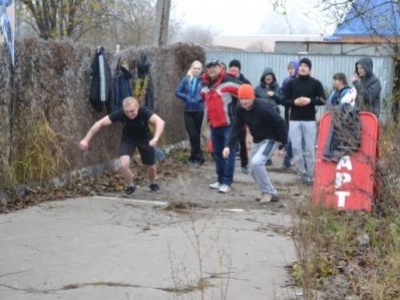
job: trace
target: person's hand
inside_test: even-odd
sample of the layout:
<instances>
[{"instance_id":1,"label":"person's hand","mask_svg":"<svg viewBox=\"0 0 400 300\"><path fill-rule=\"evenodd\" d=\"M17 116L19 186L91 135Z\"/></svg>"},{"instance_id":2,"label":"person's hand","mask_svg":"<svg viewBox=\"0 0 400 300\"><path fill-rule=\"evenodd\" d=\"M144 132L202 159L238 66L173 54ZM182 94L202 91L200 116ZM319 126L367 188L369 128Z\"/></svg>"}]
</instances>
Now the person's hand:
<instances>
[{"instance_id":1,"label":"person's hand","mask_svg":"<svg viewBox=\"0 0 400 300\"><path fill-rule=\"evenodd\" d=\"M82 140L81 140L79 144L79 148L82 150L87 150L89 146L89 143L84 139Z\"/></svg>"},{"instance_id":2,"label":"person's hand","mask_svg":"<svg viewBox=\"0 0 400 300\"><path fill-rule=\"evenodd\" d=\"M225 147L223 150L222 154L225 159L227 159L229 157L230 153L230 149L229 147Z\"/></svg>"},{"instance_id":3,"label":"person's hand","mask_svg":"<svg viewBox=\"0 0 400 300\"><path fill-rule=\"evenodd\" d=\"M302 97L301 100L302 98L302 106L305 106L311 103L311 99L306 97Z\"/></svg>"},{"instance_id":4,"label":"person's hand","mask_svg":"<svg viewBox=\"0 0 400 300\"><path fill-rule=\"evenodd\" d=\"M304 106L303 103L303 97L300 97L298 98L294 101L294 103L297 107L298 106Z\"/></svg>"},{"instance_id":5,"label":"person's hand","mask_svg":"<svg viewBox=\"0 0 400 300\"><path fill-rule=\"evenodd\" d=\"M359 77L357 73L354 73L352 79L352 83L353 83L359 80Z\"/></svg>"},{"instance_id":6,"label":"person's hand","mask_svg":"<svg viewBox=\"0 0 400 300\"><path fill-rule=\"evenodd\" d=\"M149 141L149 146L153 147L157 145L158 139L156 138L154 138Z\"/></svg>"},{"instance_id":7,"label":"person's hand","mask_svg":"<svg viewBox=\"0 0 400 300\"><path fill-rule=\"evenodd\" d=\"M267 94L269 97L273 97L274 96L274 92L272 91L268 91Z\"/></svg>"}]
</instances>

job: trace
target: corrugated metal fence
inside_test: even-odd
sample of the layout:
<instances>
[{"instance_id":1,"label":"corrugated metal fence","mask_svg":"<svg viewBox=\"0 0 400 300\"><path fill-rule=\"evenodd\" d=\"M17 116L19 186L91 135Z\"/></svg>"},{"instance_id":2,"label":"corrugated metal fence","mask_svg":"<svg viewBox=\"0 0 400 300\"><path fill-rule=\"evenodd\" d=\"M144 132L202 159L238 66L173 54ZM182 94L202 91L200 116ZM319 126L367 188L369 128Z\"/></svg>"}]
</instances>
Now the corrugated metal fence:
<instances>
[{"instance_id":1,"label":"corrugated metal fence","mask_svg":"<svg viewBox=\"0 0 400 300\"><path fill-rule=\"evenodd\" d=\"M275 72L278 82L281 83L284 78L288 76L287 67L288 63L292 60L300 60L305 55L293 54L262 53L254 52L218 51L205 50L207 59L216 58L228 65L232 59L237 59L241 62L242 68L242 73L251 81L253 85L258 85L263 71L266 67L271 67ZM312 60L312 75L321 81L326 88L331 89L332 83L332 77L334 73L341 72L346 73L350 82L355 70L355 62L365 56L325 55L321 55L311 54L306 56ZM374 67L374 72L381 82L382 86L382 98L383 102L382 111L382 118L387 118L390 107L393 84L393 61L392 57L386 56L372 56Z\"/></svg>"}]
</instances>

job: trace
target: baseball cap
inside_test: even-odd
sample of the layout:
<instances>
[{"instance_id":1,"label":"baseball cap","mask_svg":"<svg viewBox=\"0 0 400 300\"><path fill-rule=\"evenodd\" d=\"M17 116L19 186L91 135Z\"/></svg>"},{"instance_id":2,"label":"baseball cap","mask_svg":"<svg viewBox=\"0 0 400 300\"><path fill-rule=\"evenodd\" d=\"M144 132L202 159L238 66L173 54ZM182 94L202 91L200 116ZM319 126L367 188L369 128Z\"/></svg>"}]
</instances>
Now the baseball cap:
<instances>
[{"instance_id":1,"label":"baseball cap","mask_svg":"<svg viewBox=\"0 0 400 300\"><path fill-rule=\"evenodd\" d=\"M219 65L221 66L222 64L220 60L216 59L210 59L210 60L206 62L205 67L208 68L212 66Z\"/></svg>"}]
</instances>

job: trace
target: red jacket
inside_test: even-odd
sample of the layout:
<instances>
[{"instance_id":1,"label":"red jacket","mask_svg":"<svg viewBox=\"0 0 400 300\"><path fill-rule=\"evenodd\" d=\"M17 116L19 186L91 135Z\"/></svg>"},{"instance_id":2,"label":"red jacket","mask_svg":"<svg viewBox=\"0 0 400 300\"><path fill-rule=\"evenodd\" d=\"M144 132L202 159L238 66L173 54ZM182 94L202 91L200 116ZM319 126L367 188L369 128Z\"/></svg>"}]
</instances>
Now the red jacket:
<instances>
[{"instance_id":1,"label":"red jacket","mask_svg":"<svg viewBox=\"0 0 400 300\"><path fill-rule=\"evenodd\" d=\"M206 108L207 117L211 126L215 128L227 126L232 124L233 111L232 102L232 96L237 97L238 90L241 82L230 76L228 76L223 69L216 80L211 81L207 74L203 74L202 79L204 86L201 91L201 92Z\"/></svg>"}]
</instances>

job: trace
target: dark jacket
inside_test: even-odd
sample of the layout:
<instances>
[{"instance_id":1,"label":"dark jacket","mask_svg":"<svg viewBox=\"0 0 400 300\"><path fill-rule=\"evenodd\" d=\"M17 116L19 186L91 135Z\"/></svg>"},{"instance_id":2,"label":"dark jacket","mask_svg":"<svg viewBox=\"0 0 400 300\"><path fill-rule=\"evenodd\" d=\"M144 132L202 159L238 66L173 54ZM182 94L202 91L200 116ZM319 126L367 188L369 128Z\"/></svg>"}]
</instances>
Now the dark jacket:
<instances>
[{"instance_id":1,"label":"dark jacket","mask_svg":"<svg viewBox=\"0 0 400 300\"><path fill-rule=\"evenodd\" d=\"M281 94L281 90L278 83L276 79L276 77L272 69L273 68L266 68L262 74L262 75L260 79L260 83L255 89L255 94L256 98L266 99L269 102L274 105L279 112L279 109L277 105L283 105L283 95ZM265 82L265 78L267 75L271 75L273 77L273 81L271 85L267 86ZM266 94L270 91L271 91L275 94L271 97Z\"/></svg>"},{"instance_id":2,"label":"dark jacket","mask_svg":"<svg viewBox=\"0 0 400 300\"><path fill-rule=\"evenodd\" d=\"M290 116L290 120L295 121L316 121L316 112L315 105L324 105L326 97L323 87L320 81L308 75L309 76L299 76L289 82L285 91L285 105L291 108ZM306 97L311 99L311 103L305 106L298 106L294 104L295 100L300 97Z\"/></svg>"},{"instance_id":3,"label":"dark jacket","mask_svg":"<svg viewBox=\"0 0 400 300\"><path fill-rule=\"evenodd\" d=\"M359 150L361 143L361 132L360 109L351 105L347 103L334 107L331 112L331 124L329 133L323 154L323 159L330 161L337 162L344 156L349 155Z\"/></svg>"},{"instance_id":4,"label":"dark jacket","mask_svg":"<svg viewBox=\"0 0 400 300\"><path fill-rule=\"evenodd\" d=\"M203 99L201 95L202 84L201 77L191 77L185 76L180 82L177 88L175 93L176 97L182 100L185 104L185 111L204 111L204 103Z\"/></svg>"},{"instance_id":5,"label":"dark jacket","mask_svg":"<svg viewBox=\"0 0 400 300\"><path fill-rule=\"evenodd\" d=\"M117 64L114 77L114 92L116 104L116 110L122 109L122 104L123 100L127 97L132 96L132 89L130 80L133 78L132 74L129 69L129 66L127 62L124 58L119 58Z\"/></svg>"},{"instance_id":6,"label":"dark jacket","mask_svg":"<svg viewBox=\"0 0 400 300\"><path fill-rule=\"evenodd\" d=\"M203 86L201 93L203 99L206 107L207 117L211 127L217 128L232 125L233 116L232 97L237 97L238 90L241 84L239 80L231 76L228 76L223 69L216 80L211 80L205 72L202 77Z\"/></svg>"},{"instance_id":7,"label":"dark jacket","mask_svg":"<svg viewBox=\"0 0 400 300\"><path fill-rule=\"evenodd\" d=\"M381 105L380 102L381 84L379 80L373 73L373 63L371 58L367 57L359 60L356 64L356 73L357 71L357 65L360 64L365 69L366 73L365 77L360 79L354 83L354 85L357 91L356 104L362 111L366 111L374 113L379 119L380 115L380 109Z\"/></svg>"},{"instance_id":8,"label":"dark jacket","mask_svg":"<svg viewBox=\"0 0 400 300\"><path fill-rule=\"evenodd\" d=\"M236 108L234 124L230 134L228 142L226 146L232 147L232 146L236 145L238 137L240 136L243 126L247 125L253 138L254 143L259 143L266 139L277 141L285 145L288 139L286 123L276 110L274 105L262 99L255 99L251 109L247 110L240 106Z\"/></svg>"},{"instance_id":9,"label":"dark jacket","mask_svg":"<svg viewBox=\"0 0 400 300\"><path fill-rule=\"evenodd\" d=\"M97 50L91 66L91 78L89 99L92 106L97 112L102 112L105 106L107 109L107 113L114 111L115 103L113 95L113 84L110 67L107 61L104 48L100 46Z\"/></svg>"}]
</instances>

